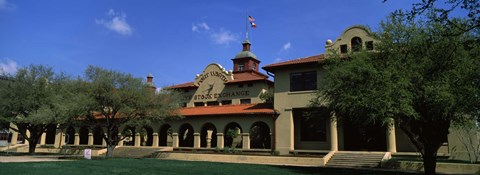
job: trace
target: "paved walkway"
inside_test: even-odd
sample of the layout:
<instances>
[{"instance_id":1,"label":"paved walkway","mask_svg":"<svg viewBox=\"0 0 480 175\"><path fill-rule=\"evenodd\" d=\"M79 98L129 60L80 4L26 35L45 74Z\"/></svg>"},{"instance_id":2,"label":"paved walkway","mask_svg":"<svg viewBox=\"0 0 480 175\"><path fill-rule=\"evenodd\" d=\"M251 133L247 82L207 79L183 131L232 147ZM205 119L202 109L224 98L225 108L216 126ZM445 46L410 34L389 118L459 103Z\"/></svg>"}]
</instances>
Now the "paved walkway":
<instances>
[{"instance_id":1,"label":"paved walkway","mask_svg":"<svg viewBox=\"0 0 480 175\"><path fill-rule=\"evenodd\" d=\"M0 162L35 162L54 161L69 161L71 160L59 159L58 160L58 156L0 156Z\"/></svg>"}]
</instances>

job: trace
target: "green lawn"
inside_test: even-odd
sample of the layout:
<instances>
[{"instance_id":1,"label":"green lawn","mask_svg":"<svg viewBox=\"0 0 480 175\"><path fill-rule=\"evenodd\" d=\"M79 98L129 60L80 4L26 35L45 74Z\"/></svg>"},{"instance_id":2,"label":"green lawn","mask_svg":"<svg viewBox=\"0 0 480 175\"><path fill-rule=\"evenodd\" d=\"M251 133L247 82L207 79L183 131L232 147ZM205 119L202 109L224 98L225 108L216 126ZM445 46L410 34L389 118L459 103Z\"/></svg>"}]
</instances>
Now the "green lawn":
<instances>
[{"instance_id":1,"label":"green lawn","mask_svg":"<svg viewBox=\"0 0 480 175\"><path fill-rule=\"evenodd\" d=\"M337 175L372 174L409 174L407 173L399 173L380 171L358 170L319 168L294 167L262 165L241 164L202 162L176 161L172 160L144 159L109 159L107 160L84 160L60 162L15 163L0 163L0 174L10 175L23 174L21 175L32 174L39 174L51 175L55 174L90 175L102 174L117 175L156 175L160 174L181 175L179 174L212 175L222 174L231 175L251 174L272 175L289 174L293 175L302 174L320 174Z\"/></svg>"}]
</instances>

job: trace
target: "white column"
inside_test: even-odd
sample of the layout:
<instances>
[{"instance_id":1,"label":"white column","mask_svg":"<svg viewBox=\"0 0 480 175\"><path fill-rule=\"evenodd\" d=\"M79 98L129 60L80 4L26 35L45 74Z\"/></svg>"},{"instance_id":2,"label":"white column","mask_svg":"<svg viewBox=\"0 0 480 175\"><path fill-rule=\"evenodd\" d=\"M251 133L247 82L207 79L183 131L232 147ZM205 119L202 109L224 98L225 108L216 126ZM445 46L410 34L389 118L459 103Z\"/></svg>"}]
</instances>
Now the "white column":
<instances>
[{"instance_id":1,"label":"white column","mask_svg":"<svg viewBox=\"0 0 480 175\"><path fill-rule=\"evenodd\" d=\"M222 133L217 133L217 148L222 149L224 148L224 134Z\"/></svg>"},{"instance_id":2,"label":"white column","mask_svg":"<svg viewBox=\"0 0 480 175\"><path fill-rule=\"evenodd\" d=\"M195 133L193 134L194 138L194 143L193 147L196 148L200 148L201 144L201 140L200 133Z\"/></svg>"},{"instance_id":3,"label":"white column","mask_svg":"<svg viewBox=\"0 0 480 175\"><path fill-rule=\"evenodd\" d=\"M206 148L211 148L211 143L213 130L207 130L206 143Z\"/></svg>"},{"instance_id":4,"label":"white column","mask_svg":"<svg viewBox=\"0 0 480 175\"><path fill-rule=\"evenodd\" d=\"M172 133L172 139L173 139L172 143L172 147L174 148L178 148L179 146L179 142L178 133Z\"/></svg>"},{"instance_id":5,"label":"white column","mask_svg":"<svg viewBox=\"0 0 480 175\"><path fill-rule=\"evenodd\" d=\"M331 151L338 151L338 141L337 124L337 119L335 115L335 113L330 119L330 143Z\"/></svg>"},{"instance_id":6,"label":"white column","mask_svg":"<svg viewBox=\"0 0 480 175\"><path fill-rule=\"evenodd\" d=\"M241 134L242 138L242 149L250 149L250 140L249 135L251 134L247 133L243 133Z\"/></svg>"},{"instance_id":7,"label":"white column","mask_svg":"<svg viewBox=\"0 0 480 175\"><path fill-rule=\"evenodd\" d=\"M138 147L142 145L140 145L141 142L140 133L135 133L135 139L134 146Z\"/></svg>"},{"instance_id":8,"label":"white column","mask_svg":"<svg viewBox=\"0 0 480 175\"><path fill-rule=\"evenodd\" d=\"M46 139L46 133L45 132L43 133L42 134L40 138L40 145L45 145Z\"/></svg>"},{"instance_id":9,"label":"white column","mask_svg":"<svg viewBox=\"0 0 480 175\"><path fill-rule=\"evenodd\" d=\"M93 134L94 133L89 132L88 135L88 145L91 146L92 146L94 141Z\"/></svg>"},{"instance_id":10,"label":"white column","mask_svg":"<svg viewBox=\"0 0 480 175\"><path fill-rule=\"evenodd\" d=\"M153 139L152 142L152 147L158 147L159 143L159 134L155 132L152 134Z\"/></svg>"},{"instance_id":11,"label":"white column","mask_svg":"<svg viewBox=\"0 0 480 175\"><path fill-rule=\"evenodd\" d=\"M78 145L76 146L80 145L80 137L78 132L75 132L74 137L74 145Z\"/></svg>"},{"instance_id":12,"label":"white column","mask_svg":"<svg viewBox=\"0 0 480 175\"><path fill-rule=\"evenodd\" d=\"M104 134L104 138L102 138L102 146L107 146L106 140L104 139L106 136L106 134Z\"/></svg>"},{"instance_id":13,"label":"white column","mask_svg":"<svg viewBox=\"0 0 480 175\"><path fill-rule=\"evenodd\" d=\"M396 143L395 128L395 124L393 118L392 120L391 118L390 123L387 127L387 151L393 153L397 152Z\"/></svg>"}]
</instances>

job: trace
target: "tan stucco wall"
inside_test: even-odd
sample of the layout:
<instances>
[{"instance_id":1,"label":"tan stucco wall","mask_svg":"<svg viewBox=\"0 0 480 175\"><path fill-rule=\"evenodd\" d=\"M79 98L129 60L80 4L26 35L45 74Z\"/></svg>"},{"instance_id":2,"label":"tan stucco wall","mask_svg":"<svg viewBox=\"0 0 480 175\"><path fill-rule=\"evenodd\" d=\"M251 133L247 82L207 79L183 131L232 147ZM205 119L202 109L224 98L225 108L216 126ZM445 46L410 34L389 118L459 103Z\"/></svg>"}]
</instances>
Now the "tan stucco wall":
<instances>
[{"instance_id":1,"label":"tan stucco wall","mask_svg":"<svg viewBox=\"0 0 480 175\"><path fill-rule=\"evenodd\" d=\"M352 38L356 37L360 37L361 38L363 43L362 44L364 50L366 47L366 42L376 40L372 37L371 37L369 29L363 26L353 26L348 28L341 34L342 35L330 43L327 42L325 46L326 53L335 53L340 54L340 46L346 44L349 52L350 51L352 50L351 42Z\"/></svg>"}]
</instances>

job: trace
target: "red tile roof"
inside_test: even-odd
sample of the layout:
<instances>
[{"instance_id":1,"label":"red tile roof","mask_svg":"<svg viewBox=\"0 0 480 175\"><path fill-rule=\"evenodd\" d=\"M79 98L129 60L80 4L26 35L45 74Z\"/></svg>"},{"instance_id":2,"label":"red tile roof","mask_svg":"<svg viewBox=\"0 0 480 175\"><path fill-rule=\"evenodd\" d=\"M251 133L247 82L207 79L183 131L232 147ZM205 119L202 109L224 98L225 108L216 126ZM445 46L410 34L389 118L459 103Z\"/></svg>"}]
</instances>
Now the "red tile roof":
<instances>
[{"instance_id":1,"label":"red tile roof","mask_svg":"<svg viewBox=\"0 0 480 175\"><path fill-rule=\"evenodd\" d=\"M244 82L255 81L264 80L268 82L269 83L274 83L270 80L268 80L268 76L257 71L249 70L245 70L247 71L243 71L235 72L234 75L234 79L227 82L228 83L235 83ZM194 85L194 82L186 82L188 83L184 83L175 85L168 87L169 88L177 89L192 88L196 88L198 87Z\"/></svg>"},{"instance_id":2,"label":"red tile roof","mask_svg":"<svg viewBox=\"0 0 480 175\"><path fill-rule=\"evenodd\" d=\"M181 108L180 111L180 115L185 116L201 116L224 115L249 115L254 114L273 115L278 113L272 108L274 107L270 104L267 104L264 103L260 104L247 104L233 105L215 106L195 107L191 107Z\"/></svg>"},{"instance_id":3,"label":"red tile roof","mask_svg":"<svg viewBox=\"0 0 480 175\"><path fill-rule=\"evenodd\" d=\"M286 66L293 65L307 64L316 63L324 59L325 58L323 54L319 54L321 55L316 55L308 57L291 60L282 62L274 63L263 67L264 70L270 71L275 69L278 68Z\"/></svg>"}]
</instances>

